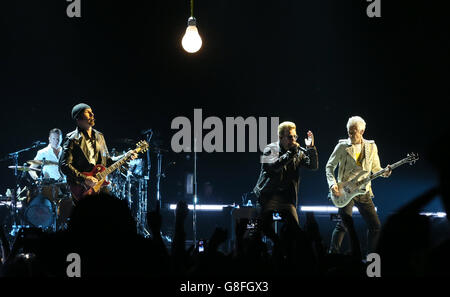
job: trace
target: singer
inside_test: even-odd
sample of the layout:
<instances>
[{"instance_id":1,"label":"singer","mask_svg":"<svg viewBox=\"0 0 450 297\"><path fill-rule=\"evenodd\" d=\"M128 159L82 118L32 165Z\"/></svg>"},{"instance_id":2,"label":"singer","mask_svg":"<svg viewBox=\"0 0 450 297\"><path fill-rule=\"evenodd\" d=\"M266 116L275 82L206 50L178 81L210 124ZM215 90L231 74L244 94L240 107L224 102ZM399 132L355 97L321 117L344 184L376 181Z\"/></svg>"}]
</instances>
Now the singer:
<instances>
[{"instance_id":1,"label":"singer","mask_svg":"<svg viewBox=\"0 0 450 297\"><path fill-rule=\"evenodd\" d=\"M34 159L38 161L46 161L52 164L44 163L40 165L36 164L32 164L30 167L36 168L42 166L41 174L43 175L43 178L49 179L53 179L59 181L63 181L65 178L59 170L58 165L59 160L61 156L62 149L61 145L62 139L62 132L59 128L55 128L50 130L49 135L49 142L48 146L38 151ZM38 176L35 171L29 171L30 176L35 180L39 177ZM36 144L46 144L38 142L37 140Z\"/></svg>"},{"instance_id":2,"label":"singer","mask_svg":"<svg viewBox=\"0 0 450 297\"><path fill-rule=\"evenodd\" d=\"M278 135L279 141L267 145L264 151L261 159L262 165L258 181L253 191L258 198L258 203L261 208L261 215L260 219L262 231L270 238L276 238L272 227L273 213L279 213L283 219L290 215L298 224L297 205L297 200L300 169L302 167L313 170L317 170L318 166L318 155L316 147L314 145L314 137L311 131L306 132L309 138L305 139L306 148L302 148L296 141L298 137L296 131L296 125L292 122L283 122L278 127Z\"/></svg>"}]
</instances>

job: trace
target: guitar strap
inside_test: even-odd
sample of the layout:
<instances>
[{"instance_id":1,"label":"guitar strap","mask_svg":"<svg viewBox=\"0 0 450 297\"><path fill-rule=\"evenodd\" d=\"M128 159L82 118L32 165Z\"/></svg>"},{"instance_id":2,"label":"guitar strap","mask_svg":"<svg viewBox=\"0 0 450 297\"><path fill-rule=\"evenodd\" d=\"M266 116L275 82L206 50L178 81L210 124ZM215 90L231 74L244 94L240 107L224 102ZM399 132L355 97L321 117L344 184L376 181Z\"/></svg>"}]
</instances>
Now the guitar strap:
<instances>
[{"instance_id":1,"label":"guitar strap","mask_svg":"<svg viewBox=\"0 0 450 297\"><path fill-rule=\"evenodd\" d=\"M364 140L361 147L361 152L357 161L357 165L358 163L358 159L359 161L359 165L360 163L362 168L362 164L365 157L365 145Z\"/></svg>"}]
</instances>

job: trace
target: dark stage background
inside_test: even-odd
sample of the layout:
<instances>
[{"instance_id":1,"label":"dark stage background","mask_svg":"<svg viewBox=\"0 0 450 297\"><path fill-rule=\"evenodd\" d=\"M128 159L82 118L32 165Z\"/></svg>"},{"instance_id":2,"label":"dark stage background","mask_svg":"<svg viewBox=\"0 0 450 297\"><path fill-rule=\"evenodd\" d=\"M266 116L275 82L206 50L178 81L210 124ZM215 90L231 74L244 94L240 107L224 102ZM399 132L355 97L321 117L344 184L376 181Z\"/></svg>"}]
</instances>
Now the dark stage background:
<instances>
[{"instance_id":1,"label":"dark stage background","mask_svg":"<svg viewBox=\"0 0 450 297\"><path fill-rule=\"evenodd\" d=\"M367 1L234 1L195 1L195 14L203 41L203 48L195 55L184 52L180 45L189 13L189 1L82 1L82 17L70 19L66 15L67 2L63 0L43 1L2 1L0 23L0 60L1 136L0 157L28 146L35 140L47 141L48 130L58 126L65 134L75 128L69 112L76 103L85 102L92 106L97 119L95 128L104 133L109 148L128 149L117 140L125 138L140 140L140 130L154 128L154 144L170 150L170 139L176 131L169 128L175 116L186 116L193 122L194 108L203 108L203 117L218 116L225 122L225 117L277 117L296 122L301 141L308 130L314 131L320 158L320 169L315 172L303 172L299 196L299 205L328 205L324 166L338 139L346 138L346 122L349 116L360 115L367 121L365 138L376 140L383 166L397 161L413 150L422 157L414 167L400 167L389 180L374 181L375 203L381 212L391 212L437 183L437 175L427 155L437 139L443 146L446 139L442 135L447 129L447 113L442 104L448 99L449 45L449 19L440 3L425 1L382 1L382 18L369 19L366 14ZM241 203L241 195L252 190L260 168L259 153L203 153L198 154L199 203ZM183 194L185 174L193 169L192 154L170 152L164 154L164 165L174 160L177 164L168 168L161 185L162 203L187 199ZM13 171L7 168L13 161L2 161L0 165L0 194L15 185ZM152 153L151 201L155 199L156 156ZM205 181L213 185L214 195L207 199L201 197ZM35 156L36 150L20 155L19 165ZM428 209L441 210L437 199Z\"/></svg>"}]
</instances>

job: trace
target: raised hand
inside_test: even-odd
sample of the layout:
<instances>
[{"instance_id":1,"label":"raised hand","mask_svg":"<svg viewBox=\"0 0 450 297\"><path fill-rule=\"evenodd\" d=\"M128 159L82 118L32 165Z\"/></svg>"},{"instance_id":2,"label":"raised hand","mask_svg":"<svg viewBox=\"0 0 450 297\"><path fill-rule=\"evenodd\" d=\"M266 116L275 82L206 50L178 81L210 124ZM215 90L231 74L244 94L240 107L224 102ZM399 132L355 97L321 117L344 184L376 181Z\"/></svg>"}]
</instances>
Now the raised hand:
<instances>
[{"instance_id":1,"label":"raised hand","mask_svg":"<svg viewBox=\"0 0 450 297\"><path fill-rule=\"evenodd\" d=\"M307 138L305 140L305 145L308 147L313 147L314 145L314 136L312 132L310 131L308 131L307 134Z\"/></svg>"}]
</instances>

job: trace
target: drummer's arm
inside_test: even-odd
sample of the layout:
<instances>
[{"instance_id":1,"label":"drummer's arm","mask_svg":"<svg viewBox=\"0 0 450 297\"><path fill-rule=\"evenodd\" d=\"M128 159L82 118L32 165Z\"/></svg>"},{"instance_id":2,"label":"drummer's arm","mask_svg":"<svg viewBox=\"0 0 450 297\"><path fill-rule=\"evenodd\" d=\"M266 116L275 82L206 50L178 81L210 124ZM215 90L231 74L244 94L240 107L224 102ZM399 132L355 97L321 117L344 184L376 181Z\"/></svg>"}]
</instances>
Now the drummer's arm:
<instances>
[{"instance_id":1,"label":"drummer's arm","mask_svg":"<svg viewBox=\"0 0 450 297\"><path fill-rule=\"evenodd\" d=\"M35 171L30 170L29 172L28 172L32 179L34 180L38 179L38 176ZM33 165L31 165L30 168L37 168L37 166Z\"/></svg>"},{"instance_id":2,"label":"drummer's arm","mask_svg":"<svg viewBox=\"0 0 450 297\"><path fill-rule=\"evenodd\" d=\"M29 171L29 173L33 180L39 179L38 178L38 174L34 171L30 170L32 171ZM35 160L42 160L42 157L39 151L38 151L34 159ZM40 166L33 164L32 164L28 167L33 168L37 168Z\"/></svg>"}]
</instances>

